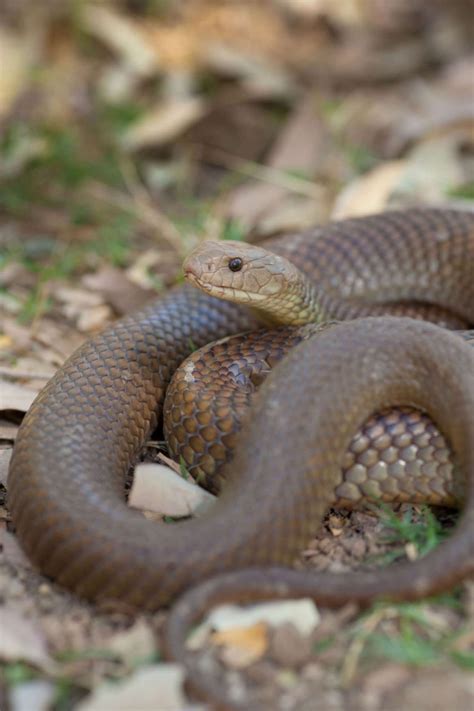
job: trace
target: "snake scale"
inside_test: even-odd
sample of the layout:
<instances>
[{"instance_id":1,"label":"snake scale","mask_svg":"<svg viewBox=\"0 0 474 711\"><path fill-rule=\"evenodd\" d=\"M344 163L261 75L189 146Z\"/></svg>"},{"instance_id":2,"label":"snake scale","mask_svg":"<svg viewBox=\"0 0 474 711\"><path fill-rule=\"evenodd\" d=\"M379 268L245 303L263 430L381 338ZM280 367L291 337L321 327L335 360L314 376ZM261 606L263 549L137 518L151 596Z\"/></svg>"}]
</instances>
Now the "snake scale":
<instances>
[{"instance_id":1,"label":"snake scale","mask_svg":"<svg viewBox=\"0 0 474 711\"><path fill-rule=\"evenodd\" d=\"M217 299L186 285L178 287L139 313L123 319L83 345L53 377L26 415L16 442L9 475L9 507L21 545L43 573L82 596L92 600L116 599L147 610L157 609L188 589L170 617L167 639L169 654L182 657L186 629L212 604L223 600L308 595L333 606L352 599L363 603L377 596L414 598L449 587L473 571L474 538L474 351L458 336L427 322L404 318L418 308L424 317L459 329L474 325L474 214L466 211L417 209L334 222L311 231L269 240L268 248L291 261L314 283L322 312L329 319L348 321L296 345L260 388L227 473L228 482L217 504L205 518L172 525L152 523L125 505L123 480L161 417L166 389L179 364L197 347L262 325L246 307ZM285 568L320 525L322 516L335 497L344 456L355 432L375 413L392 406L411 406L429 414L449 442L459 469L458 497L464 500L464 510L454 534L424 559L371 573L307 575ZM204 682L190 664L192 683L222 700L222 696Z\"/></svg>"}]
</instances>

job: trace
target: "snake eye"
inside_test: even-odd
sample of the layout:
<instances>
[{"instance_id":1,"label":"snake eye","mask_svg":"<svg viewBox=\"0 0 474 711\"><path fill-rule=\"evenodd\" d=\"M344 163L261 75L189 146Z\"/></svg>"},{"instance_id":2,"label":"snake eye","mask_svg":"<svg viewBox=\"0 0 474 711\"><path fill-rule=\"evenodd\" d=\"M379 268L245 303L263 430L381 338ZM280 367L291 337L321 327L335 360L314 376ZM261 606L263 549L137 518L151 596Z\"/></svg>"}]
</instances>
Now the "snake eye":
<instances>
[{"instance_id":1,"label":"snake eye","mask_svg":"<svg viewBox=\"0 0 474 711\"><path fill-rule=\"evenodd\" d=\"M243 265L243 261L240 257L230 258L228 265L230 270L234 272L240 271Z\"/></svg>"}]
</instances>

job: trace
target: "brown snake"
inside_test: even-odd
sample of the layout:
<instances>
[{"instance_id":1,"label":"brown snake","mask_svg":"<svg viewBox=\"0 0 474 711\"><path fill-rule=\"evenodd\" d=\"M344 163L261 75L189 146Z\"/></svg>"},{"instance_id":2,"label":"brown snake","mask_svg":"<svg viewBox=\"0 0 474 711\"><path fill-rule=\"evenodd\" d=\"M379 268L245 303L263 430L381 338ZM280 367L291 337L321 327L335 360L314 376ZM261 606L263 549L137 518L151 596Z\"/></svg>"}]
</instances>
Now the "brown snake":
<instances>
[{"instance_id":1,"label":"brown snake","mask_svg":"<svg viewBox=\"0 0 474 711\"><path fill-rule=\"evenodd\" d=\"M350 599L364 603L376 597L415 598L450 587L473 571L474 525L474 351L457 336L432 324L399 318L376 318L342 324L296 346L262 386L226 477L230 480L218 502L206 518L171 526L153 524L125 505L123 479L159 420L166 388L175 369L195 347L255 327L257 322L243 307L214 298L182 286L138 314L122 320L78 349L43 390L23 421L15 447L9 478L9 505L21 544L43 572L77 593L92 600L115 599L150 610L168 603L183 591L214 574L233 570L186 593L170 618L167 637L170 654L182 657L185 631L210 605L226 600L306 595L333 606ZM325 511L335 497L345 453L355 432L373 413L392 406L412 406L431 415L450 445L462 476L456 490L466 502L455 534L422 560L370 573L308 575L288 569L258 566L288 565L317 529ZM418 304L424 316L464 328L474 324L474 214L466 212L422 209L343 221L303 234L272 240L269 248L289 259L314 282L319 305L325 317L342 320L372 315L409 313ZM222 694L189 666L192 683L226 702Z\"/></svg>"}]
</instances>

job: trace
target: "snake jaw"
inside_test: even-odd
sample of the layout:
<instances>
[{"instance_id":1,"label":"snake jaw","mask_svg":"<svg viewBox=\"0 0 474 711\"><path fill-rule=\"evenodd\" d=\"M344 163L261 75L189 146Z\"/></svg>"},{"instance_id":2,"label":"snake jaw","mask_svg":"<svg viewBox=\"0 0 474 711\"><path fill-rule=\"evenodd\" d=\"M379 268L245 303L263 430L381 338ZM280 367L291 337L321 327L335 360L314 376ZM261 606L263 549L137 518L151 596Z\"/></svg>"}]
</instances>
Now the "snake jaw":
<instances>
[{"instance_id":1,"label":"snake jaw","mask_svg":"<svg viewBox=\"0 0 474 711\"><path fill-rule=\"evenodd\" d=\"M191 284L208 294L217 298L247 304L255 304L264 302L267 296L259 293L251 294L245 290L230 286L218 285L213 285L199 278L193 271L185 269L184 274L185 279Z\"/></svg>"}]
</instances>

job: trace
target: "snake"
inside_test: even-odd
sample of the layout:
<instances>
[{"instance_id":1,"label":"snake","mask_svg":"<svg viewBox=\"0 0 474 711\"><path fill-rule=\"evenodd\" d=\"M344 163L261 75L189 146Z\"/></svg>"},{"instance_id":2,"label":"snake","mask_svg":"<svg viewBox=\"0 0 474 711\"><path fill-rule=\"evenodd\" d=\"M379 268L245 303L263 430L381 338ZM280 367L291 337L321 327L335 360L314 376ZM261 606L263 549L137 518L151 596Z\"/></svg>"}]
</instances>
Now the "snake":
<instances>
[{"instance_id":1,"label":"snake","mask_svg":"<svg viewBox=\"0 0 474 711\"><path fill-rule=\"evenodd\" d=\"M8 505L20 544L43 573L89 601L118 600L131 607L151 612L180 598L169 617L165 646L170 657L184 659L186 631L213 603L306 595L332 607L351 600L363 604L376 598L415 599L447 589L474 572L474 350L451 329L467 329L474 324L474 214L463 210L415 208L337 221L296 234L275 237L258 246L252 272L238 252L218 254L217 293L182 284L136 314L125 317L85 343L65 363L38 396L23 421L16 440L8 478ZM210 429L235 438L232 459L225 464L225 485L215 506L204 517L175 524L154 523L126 505L123 483L149 436L161 422L167 388L175 372L180 392L178 366L193 380L199 364L208 360L211 347L229 350L233 335L256 332L263 341L248 344L251 360L267 338L264 371L285 340L297 339L252 397L252 408L239 433L227 431L227 402ZM351 460L351 441L363 449L391 433L398 446L411 451L394 422L392 408L399 408L397 418L408 420L418 411L414 436L430 434L439 442L439 461L421 437L418 450L426 449L427 467L435 470L434 497L464 505L455 532L417 563L400 563L378 571L344 574L306 573L288 568L299 551L318 529L325 511L340 493L343 466L353 473L346 482L362 488L354 473L378 463ZM209 413L203 408L216 398L212 392L195 404L194 420L185 414L175 419L178 426L194 428L202 415L205 457L197 466L206 469L214 442L208 440ZM232 707L231 702L187 660L187 669L194 687ZM378 412L374 437L356 433ZM200 279L194 263L187 261L184 268L191 283ZM212 365L204 379L216 379L221 370ZM386 466L384 479L395 480L399 474ZM194 451L187 440L179 441L179 428L174 443ZM330 329L318 326L325 320L342 322ZM219 395L234 398L225 384ZM277 262L290 271L278 274Z\"/></svg>"}]
</instances>

